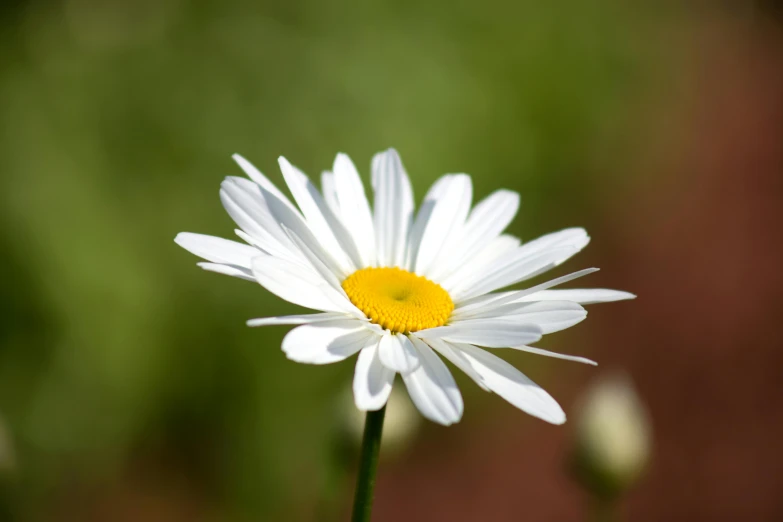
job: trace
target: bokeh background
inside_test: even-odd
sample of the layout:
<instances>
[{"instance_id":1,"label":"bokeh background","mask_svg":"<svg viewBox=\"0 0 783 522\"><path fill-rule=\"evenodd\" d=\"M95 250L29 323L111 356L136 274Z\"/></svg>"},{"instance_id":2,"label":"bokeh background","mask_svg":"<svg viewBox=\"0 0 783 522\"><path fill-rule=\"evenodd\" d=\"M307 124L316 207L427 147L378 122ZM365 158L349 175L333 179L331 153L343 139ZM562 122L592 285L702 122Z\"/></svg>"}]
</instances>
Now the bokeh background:
<instances>
[{"instance_id":1,"label":"bokeh background","mask_svg":"<svg viewBox=\"0 0 783 522\"><path fill-rule=\"evenodd\" d=\"M223 176L242 174L229 157L239 151L279 183L276 158L282 154L314 177L330 166L336 152L348 152L366 177L372 153L393 145L400 151L419 199L433 179L445 172L472 173L478 198L501 186L522 192L522 207L510 231L526 239L567 226L586 226L594 241L557 274L597 265L603 269L580 284L635 291L639 300L592 307L588 322L545 339L541 346L597 359L598 368L511 352L507 358L554 394L573 418L590 384L615 369L629 374L649 415L654 443L647 471L622 500L619 513L624 520L783 520L783 336L779 327L783 209L783 50L781 11L775 2L466 1L414 2L135 0L14 0L0 3L0 521L324 521L348 519L357 416L351 410L349 388L352 363L313 368L288 362L278 347L287 328L247 329L245 319L296 311L251 283L205 272L172 239L181 230L231 237L234 226L220 206L216 191ZM376 521L467 521L586 520L592 504L567 465L577 437L575 421L558 428L530 418L459 377L467 409L461 424L447 428L409 418L394 447L385 448L376 501Z\"/></svg>"}]
</instances>

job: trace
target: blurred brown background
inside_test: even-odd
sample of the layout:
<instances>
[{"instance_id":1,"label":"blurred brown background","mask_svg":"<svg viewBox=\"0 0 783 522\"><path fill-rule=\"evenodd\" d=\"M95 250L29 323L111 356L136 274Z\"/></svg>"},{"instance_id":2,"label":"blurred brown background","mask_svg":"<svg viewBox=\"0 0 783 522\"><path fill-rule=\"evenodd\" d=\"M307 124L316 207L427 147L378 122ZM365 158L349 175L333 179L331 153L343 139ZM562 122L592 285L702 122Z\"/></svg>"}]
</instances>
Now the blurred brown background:
<instances>
[{"instance_id":1,"label":"blurred brown background","mask_svg":"<svg viewBox=\"0 0 783 522\"><path fill-rule=\"evenodd\" d=\"M598 368L513 353L507 358L554 394L570 416L590 383L611 369L627 370L649 411L654 439L649 469L621 503L622 520L783 520L783 393L779 392L783 342L775 320L780 311L783 205L783 19L776 3L725 2L719 5L557 1L543 6L533 2L439 3L246 2L82 0L18 1L0 5L0 303L0 521L155 521L346 520L352 491L352 418L344 396L353 365L315 368L287 362L278 348L285 328L247 329L244 319L294 311L251 284L201 272L171 240L182 229L230 237L232 226L220 207L216 191L222 176L239 174L229 155L240 151L278 182L274 159L282 153L313 176L329 166L336 151L348 152L366 177L371 153L391 145L399 149L419 197L437 175L458 170L473 174L478 198L500 185L522 192L523 204L512 231L526 239L566 226L584 225L594 242L565 268L602 267L584 285L633 291L637 301L592 306L586 323L546 339L542 346L594 358ZM559 428L538 422L460 378L467 408L463 422L447 429L423 422L384 456L377 492L375 521L453 521L586 520L591 506L565 464L576 435L573 421Z\"/></svg>"}]
</instances>

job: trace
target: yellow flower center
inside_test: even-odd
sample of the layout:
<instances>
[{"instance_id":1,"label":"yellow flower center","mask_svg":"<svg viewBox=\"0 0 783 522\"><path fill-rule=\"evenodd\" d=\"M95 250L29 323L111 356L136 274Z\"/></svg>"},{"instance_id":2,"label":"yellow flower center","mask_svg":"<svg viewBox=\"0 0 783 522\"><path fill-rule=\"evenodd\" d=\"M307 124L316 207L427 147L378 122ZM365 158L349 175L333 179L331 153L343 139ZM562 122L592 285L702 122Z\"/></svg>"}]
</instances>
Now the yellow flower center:
<instances>
[{"instance_id":1,"label":"yellow flower center","mask_svg":"<svg viewBox=\"0 0 783 522\"><path fill-rule=\"evenodd\" d=\"M439 285L425 278L399 268L376 268L370 267L356 271L342 282L342 286L352 303L364 312L372 322L394 332L407 333L444 325L449 318L454 306L449 294Z\"/></svg>"}]
</instances>

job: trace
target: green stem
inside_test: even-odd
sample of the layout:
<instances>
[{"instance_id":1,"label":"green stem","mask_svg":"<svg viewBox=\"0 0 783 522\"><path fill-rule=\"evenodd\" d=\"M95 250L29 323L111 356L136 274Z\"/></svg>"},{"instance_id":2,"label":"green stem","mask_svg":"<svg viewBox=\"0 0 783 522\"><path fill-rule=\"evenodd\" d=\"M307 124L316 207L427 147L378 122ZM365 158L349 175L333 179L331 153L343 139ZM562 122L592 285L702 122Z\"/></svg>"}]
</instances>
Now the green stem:
<instances>
[{"instance_id":1,"label":"green stem","mask_svg":"<svg viewBox=\"0 0 783 522\"><path fill-rule=\"evenodd\" d=\"M386 406L377 411L368 411L366 415L365 426L361 450L357 480L355 492L352 522L370 522L374 489L379 457L384 418Z\"/></svg>"}]
</instances>

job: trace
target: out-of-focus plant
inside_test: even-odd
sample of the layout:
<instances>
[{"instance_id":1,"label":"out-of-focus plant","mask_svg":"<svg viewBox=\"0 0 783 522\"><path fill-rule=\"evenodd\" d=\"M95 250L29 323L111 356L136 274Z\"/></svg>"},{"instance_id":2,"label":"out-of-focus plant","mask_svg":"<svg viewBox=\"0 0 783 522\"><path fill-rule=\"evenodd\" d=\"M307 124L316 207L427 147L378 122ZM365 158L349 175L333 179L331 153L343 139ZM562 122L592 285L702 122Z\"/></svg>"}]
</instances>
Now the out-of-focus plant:
<instances>
[{"instance_id":1,"label":"out-of-focus plant","mask_svg":"<svg viewBox=\"0 0 783 522\"><path fill-rule=\"evenodd\" d=\"M652 446L652 433L648 412L637 393L630 376L622 372L601 375L586 392L577 408L575 441L570 464L577 481L593 499L596 520L611 520L614 516L614 508L623 495L637 483L649 463Z\"/></svg>"},{"instance_id":2,"label":"out-of-focus plant","mask_svg":"<svg viewBox=\"0 0 783 522\"><path fill-rule=\"evenodd\" d=\"M397 385L392 391L387 404L382 443L383 458L394 458L398 456L411 444L419 430L423 419L419 414L402 388ZM361 443L364 426L364 414L355 408L350 393L343 396L341 416L342 424L341 428L348 444L355 450Z\"/></svg>"}]
</instances>

